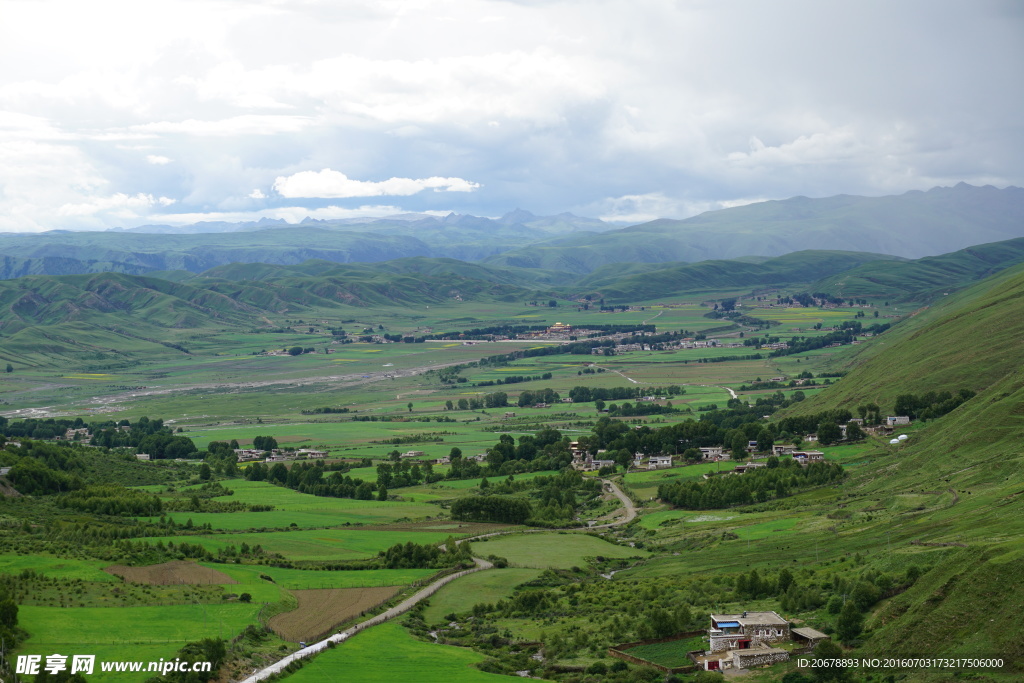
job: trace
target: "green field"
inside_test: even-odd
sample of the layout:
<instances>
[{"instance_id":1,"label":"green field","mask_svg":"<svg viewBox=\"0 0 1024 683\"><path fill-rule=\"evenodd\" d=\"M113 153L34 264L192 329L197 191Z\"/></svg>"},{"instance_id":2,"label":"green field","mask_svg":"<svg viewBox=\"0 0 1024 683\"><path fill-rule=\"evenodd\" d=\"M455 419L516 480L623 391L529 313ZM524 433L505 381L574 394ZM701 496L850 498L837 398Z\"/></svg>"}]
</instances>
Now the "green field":
<instances>
[{"instance_id":1,"label":"green field","mask_svg":"<svg viewBox=\"0 0 1024 683\"><path fill-rule=\"evenodd\" d=\"M671 668L691 666L693 662L686 656L689 651L707 649L707 644L701 635L688 639L641 645L623 650L624 653L642 659Z\"/></svg>"},{"instance_id":2,"label":"green field","mask_svg":"<svg viewBox=\"0 0 1024 683\"><path fill-rule=\"evenodd\" d=\"M80 579L84 581L99 581L104 582L117 581L115 577L101 570L111 563L98 560L80 560L41 555L24 556L20 555L5 554L0 556L0 573L15 574L27 569L35 571L51 578Z\"/></svg>"},{"instance_id":3,"label":"green field","mask_svg":"<svg viewBox=\"0 0 1024 683\"><path fill-rule=\"evenodd\" d=\"M335 683L340 680L350 683L383 683L395 681L415 681L419 683L467 683L508 681L509 677L485 673L472 666L484 660L484 656L463 648L428 643L414 639L398 623L389 622L360 634L309 661L303 668L286 679L295 683Z\"/></svg>"},{"instance_id":4,"label":"green field","mask_svg":"<svg viewBox=\"0 0 1024 683\"><path fill-rule=\"evenodd\" d=\"M429 625L442 620L444 616L453 613L459 614L470 610L475 604L485 602L494 603L511 595L517 585L532 580L540 574L540 569L520 568L506 568L481 572L464 577L444 587L431 597L429 606L424 610L424 618Z\"/></svg>"},{"instance_id":5,"label":"green field","mask_svg":"<svg viewBox=\"0 0 1024 683\"><path fill-rule=\"evenodd\" d=\"M195 512L170 512L165 514L183 524L190 517L195 525L211 524L214 529L235 530L269 528L276 529L287 528L294 524L300 528L341 526L347 524L385 524L404 518L416 520L437 516L441 510L436 506L400 501L372 501L314 496L264 482L235 480L227 487L235 492L232 496L218 497L219 501L274 505L274 510L259 512L207 513ZM147 521L154 521L159 518L150 517Z\"/></svg>"},{"instance_id":6,"label":"green field","mask_svg":"<svg viewBox=\"0 0 1024 683\"><path fill-rule=\"evenodd\" d=\"M164 537L147 539L150 543L187 542L200 545L214 553L230 545L238 547L244 542L252 546L260 544L267 553L279 553L292 561L322 561L363 559L375 556L378 551L412 540L422 544L434 544L444 542L451 533L447 532L425 532L334 529L300 530L281 533L268 532Z\"/></svg>"},{"instance_id":7,"label":"green field","mask_svg":"<svg viewBox=\"0 0 1024 683\"><path fill-rule=\"evenodd\" d=\"M479 554L505 557L513 567L544 568L568 568L587 565L588 559L599 556L613 558L646 557L649 553L638 549L612 544L595 537L577 533L529 533L531 534L509 535L490 539L485 543L474 543L474 551Z\"/></svg>"}]
</instances>

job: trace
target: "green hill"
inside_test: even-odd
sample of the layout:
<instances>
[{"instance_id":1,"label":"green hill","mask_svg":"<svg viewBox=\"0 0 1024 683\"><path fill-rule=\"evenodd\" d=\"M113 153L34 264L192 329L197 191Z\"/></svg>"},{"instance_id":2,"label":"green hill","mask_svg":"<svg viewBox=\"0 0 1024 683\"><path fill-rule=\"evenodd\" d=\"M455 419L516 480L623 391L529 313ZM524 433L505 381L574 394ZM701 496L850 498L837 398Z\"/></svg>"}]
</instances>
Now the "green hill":
<instances>
[{"instance_id":1,"label":"green hill","mask_svg":"<svg viewBox=\"0 0 1024 683\"><path fill-rule=\"evenodd\" d=\"M590 272L605 264L620 262L657 262L729 259L747 255L774 256L800 250L855 250L916 258L959 250L975 244L1005 240L1024 236L1024 188L973 187L962 183L952 188L935 188L926 192L916 191L897 196L879 197L840 196L818 199L800 197L779 201L770 201L706 213L684 220L662 219L624 229L595 234L577 234L510 251L486 259L492 265Z\"/></svg>"},{"instance_id":2,"label":"green hill","mask_svg":"<svg viewBox=\"0 0 1024 683\"><path fill-rule=\"evenodd\" d=\"M520 288L452 275L428 275L370 272L343 276L285 277L272 281L232 280L196 276L184 282L109 273L93 275L35 276L0 282L0 345L7 361L29 358L59 360L132 353L174 348L185 354L188 341L195 333L273 327L265 315L386 306L419 306L461 300L516 300L529 294Z\"/></svg>"},{"instance_id":3,"label":"green hill","mask_svg":"<svg viewBox=\"0 0 1024 683\"><path fill-rule=\"evenodd\" d=\"M813 285L813 291L827 292L843 298L858 297L927 301L986 277L1024 260L1024 238L974 246L947 254L898 263L867 263L844 273L830 276Z\"/></svg>"},{"instance_id":4,"label":"green hill","mask_svg":"<svg viewBox=\"0 0 1024 683\"><path fill-rule=\"evenodd\" d=\"M824 276L844 272L862 264L883 261L887 263L899 259L887 255L836 251L802 251L758 262L752 259L720 260L675 264L666 268L637 268L635 264L627 264L634 273L613 281L610 275L616 266L606 266L577 282L575 286L579 291L598 294L611 302L644 300L683 293L742 287L774 286L797 283L810 283Z\"/></svg>"},{"instance_id":5,"label":"green hill","mask_svg":"<svg viewBox=\"0 0 1024 683\"><path fill-rule=\"evenodd\" d=\"M884 409L891 409L896 395L968 388L981 391L1020 367L1019 339L1024 338L1024 265L1018 265L984 280L961 292L942 298L935 306L921 309L870 344L864 346L849 364L849 374L832 388L800 404L800 412L813 412L827 408L856 405L870 401L877 403Z\"/></svg>"}]
</instances>

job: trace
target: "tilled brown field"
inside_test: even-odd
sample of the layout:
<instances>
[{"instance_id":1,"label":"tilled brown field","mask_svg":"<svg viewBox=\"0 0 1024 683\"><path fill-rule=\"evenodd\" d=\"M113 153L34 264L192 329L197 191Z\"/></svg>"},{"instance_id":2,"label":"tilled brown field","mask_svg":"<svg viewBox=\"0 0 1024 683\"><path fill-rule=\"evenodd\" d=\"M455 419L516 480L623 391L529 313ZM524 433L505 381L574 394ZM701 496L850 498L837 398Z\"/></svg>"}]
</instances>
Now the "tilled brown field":
<instances>
[{"instance_id":1,"label":"tilled brown field","mask_svg":"<svg viewBox=\"0 0 1024 683\"><path fill-rule=\"evenodd\" d=\"M104 568L105 572L121 577L132 583L159 585L190 584L237 584L236 580L217 570L186 561L170 561L161 564L139 567L115 565Z\"/></svg>"},{"instance_id":2,"label":"tilled brown field","mask_svg":"<svg viewBox=\"0 0 1024 683\"><path fill-rule=\"evenodd\" d=\"M294 610L276 615L269 620L268 625L283 639L295 642L304 641L312 641L325 634L334 627L388 600L401 590L401 586L334 589L307 589L290 591L298 599L298 607Z\"/></svg>"}]
</instances>

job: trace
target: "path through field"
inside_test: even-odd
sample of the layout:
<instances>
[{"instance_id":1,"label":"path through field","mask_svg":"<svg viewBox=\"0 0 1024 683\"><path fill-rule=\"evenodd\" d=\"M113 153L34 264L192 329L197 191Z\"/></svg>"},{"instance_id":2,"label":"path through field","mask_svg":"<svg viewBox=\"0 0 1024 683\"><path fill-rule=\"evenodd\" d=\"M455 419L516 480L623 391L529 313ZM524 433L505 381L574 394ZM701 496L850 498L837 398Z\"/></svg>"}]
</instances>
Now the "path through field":
<instances>
[{"instance_id":1,"label":"path through field","mask_svg":"<svg viewBox=\"0 0 1024 683\"><path fill-rule=\"evenodd\" d=\"M462 571L441 578L422 589L397 605L380 614L339 633L292 653L281 660L261 670L255 671L241 683L257 683L280 672L292 662L314 655L326 649L332 644L342 643L350 637L361 631L389 620L406 612L420 601L432 595L444 585L469 574L493 568L492 564L486 560L474 557L475 568ZM630 522L638 515L631 499L623 493L615 483L608 480L601 480L610 492L620 500L626 512L624 518L602 525L581 528L578 530L589 530L612 527ZM502 535L510 532L496 532L473 537L478 538ZM474 539L466 538L455 542L470 541ZM545 529L532 530L538 532L551 531Z\"/></svg>"}]
</instances>

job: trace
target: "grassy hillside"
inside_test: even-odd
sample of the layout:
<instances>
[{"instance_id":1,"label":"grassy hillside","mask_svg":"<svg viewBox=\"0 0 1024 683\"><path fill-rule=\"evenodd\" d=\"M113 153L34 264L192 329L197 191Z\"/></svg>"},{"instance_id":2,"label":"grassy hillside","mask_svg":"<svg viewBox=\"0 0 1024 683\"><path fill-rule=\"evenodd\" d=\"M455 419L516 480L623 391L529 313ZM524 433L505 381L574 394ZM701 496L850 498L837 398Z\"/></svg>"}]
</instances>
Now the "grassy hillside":
<instances>
[{"instance_id":1,"label":"grassy hillside","mask_svg":"<svg viewBox=\"0 0 1024 683\"><path fill-rule=\"evenodd\" d=\"M234 263L216 267L202 273L203 277L221 278L231 280L258 280L271 281L294 277L327 276L337 278L365 278L389 274L402 275L424 275L434 277L444 277L451 276L474 279L486 282L524 287L563 283L573 279L571 274L557 272L512 268L496 268L450 258L410 257L375 263L362 263L340 264L320 259L312 259L296 265L278 265L259 263Z\"/></svg>"},{"instance_id":2,"label":"grassy hillside","mask_svg":"<svg viewBox=\"0 0 1024 683\"><path fill-rule=\"evenodd\" d=\"M840 297L875 297L893 300L908 300L927 301L986 277L1024 260L1024 238L975 246L951 253L896 264L874 262L865 264L843 273L827 277L813 285L813 291L827 292Z\"/></svg>"},{"instance_id":3,"label":"grassy hillside","mask_svg":"<svg viewBox=\"0 0 1024 683\"><path fill-rule=\"evenodd\" d=\"M897 259L887 255L837 251L800 251L757 263L747 259L705 261L693 264L684 263L665 268L646 270L620 278L616 281L609 281L609 272L614 266L606 267L575 284L580 291L588 291L591 286L599 295L612 302L645 300L691 291L703 291L741 287L775 286L784 284L812 282L827 274L840 273L864 264L882 261L887 263Z\"/></svg>"},{"instance_id":4,"label":"grassy hillside","mask_svg":"<svg viewBox=\"0 0 1024 683\"><path fill-rule=\"evenodd\" d=\"M885 410L891 409L897 394L964 389L982 390L1019 368L1021 358L1019 341L1024 333L1024 266L1018 264L959 293L943 298L935 306L921 310L889 331L852 359L850 374L830 389L798 405L801 412L812 412L833 407L857 405L872 400Z\"/></svg>"},{"instance_id":5,"label":"grassy hillside","mask_svg":"<svg viewBox=\"0 0 1024 683\"><path fill-rule=\"evenodd\" d=\"M365 310L376 307L416 307L456 301L516 300L529 294L517 287L452 275L430 275L365 272L342 276L286 277L273 281L235 280L195 277L183 282L111 273L65 276L35 276L0 282L0 357L10 362L34 364L65 361L122 363L141 354L187 353L194 340L207 334L278 327L265 316L269 314L307 314L312 312ZM255 270L270 268L257 263Z\"/></svg>"},{"instance_id":6,"label":"grassy hillside","mask_svg":"<svg viewBox=\"0 0 1024 683\"><path fill-rule=\"evenodd\" d=\"M661 219L645 224L594 235L579 234L507 252L487 259L493 265L568 270L579 273L587 273L605 264L623 261L640 262L696 261L734 258L747 255L773 256L804 249L822 250L851 249L916 258L962 249L972 245L1024 236L1024 190L1016 188L973 187L962 183L953 187L886 197L839 196L820 199L802 197L760 203L702 214L685 220Z\"/></svg>"}]
</instances>

